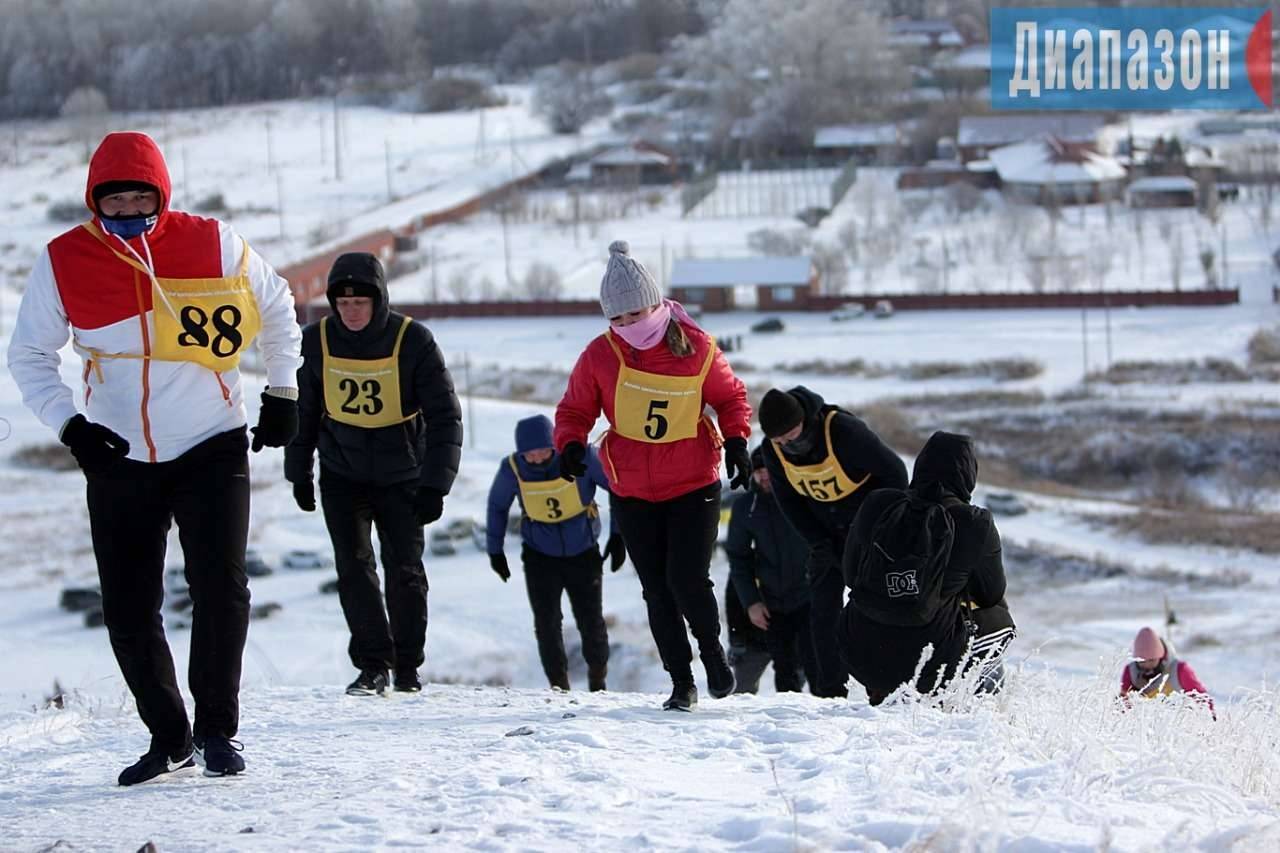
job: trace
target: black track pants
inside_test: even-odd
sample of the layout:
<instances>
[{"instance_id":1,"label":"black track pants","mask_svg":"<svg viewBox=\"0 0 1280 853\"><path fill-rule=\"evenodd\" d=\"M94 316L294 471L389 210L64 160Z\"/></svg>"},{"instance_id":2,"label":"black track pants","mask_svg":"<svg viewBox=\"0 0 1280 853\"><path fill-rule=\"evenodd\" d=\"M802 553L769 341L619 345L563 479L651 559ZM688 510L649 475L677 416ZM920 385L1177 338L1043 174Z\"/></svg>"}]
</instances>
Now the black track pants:
<instances>
[{"instance_id":1,"label":"black track pants","mask_svg":"<svg viewBox=\"0 0 1280 853\"><path fill-rule=\"evenodd\" d=\"M590 669L597 670L608 662L609 655L608 638L602 610L602 568L599 554L593 547L576 556L560 557L546 555L526 546L522 551L526 587L534 619L535 634L541 663L551 686L568 687L568 666L562 631L562 595L567 591L571 608L581 639L583 656Z\"/></svg>"},{"instance_id":2,"label":"black track pants","mask_svg":"<svg viewBox=\"0 0 1280 853\"><path fill-rule=\"evenodd\" d=\"M417 669L425 660L428 584L423 563L424 531L415 518L413 495L414 484L379 485L353 482L321 467L320 488L324 516L333 547L340 602L350 631L349 654L354 667L361 670ZM376 524L385 579L385 610L370 533Z\"/></svg>"},{"instance_id":3,"label":"black track pants","mask_svg":"<svg viewBox=\"0 0 1280 853\"><path fill-rule=\"evenodd\" d=\"M777 692L801 692L807 677L816 678L818 673L811 627L810 606L805 606L788 613L771 611L766 637L775 672L775 687Z\"/></svg>"},{"instance_id":4,"label":"black track pants","mask_svg":"<svg viewBox=\"0 0 1280 853\"><path fill-rule=\"evenodd\" d=\"M703 654L718 646L720 627L719 614L709 570L718 531L720 508L720 486L718 482L668 501L656 502L614 496L610 508L643 587L650 627L661 658L673 682L692 681L692 653L685 627L686 620Z\"/></svg>"},{"instance_id":5,"label":"black track pants","mask_svg":"<svg viewBox=\"0 0 1280 853\"><path fill-rule=\"evenodd\" d=\"M840 566L841 558L837 556L835 564L811 585L810 615L812 636L816 654L819 683L811 685L812 695L826 697L842 697L847 695L846 683L849 676L840 652L840 637L837 625L844 605L845 586Z\"/></svg>"},{"instance_id":6,"label":"black track pants","mask_svg":"<svg viewBox=\"0 0 1280 853\"><path fill-rule=\"evenodd\" d=\"M175 754L189 743L190 734L232 737L238 730L241 663L247 632L250 595L244 566L250 503L246 432L241 428L211 437L174 460L154 464L123 460L101 474L87 475L87 498L93 543L103 595L104 618L115 656L152 738L152 746ZM166 543L171 520L177 523L192 602L189 683L195 706L194 725L190 727L161 620Z\"/></svg>"}]
</instances>

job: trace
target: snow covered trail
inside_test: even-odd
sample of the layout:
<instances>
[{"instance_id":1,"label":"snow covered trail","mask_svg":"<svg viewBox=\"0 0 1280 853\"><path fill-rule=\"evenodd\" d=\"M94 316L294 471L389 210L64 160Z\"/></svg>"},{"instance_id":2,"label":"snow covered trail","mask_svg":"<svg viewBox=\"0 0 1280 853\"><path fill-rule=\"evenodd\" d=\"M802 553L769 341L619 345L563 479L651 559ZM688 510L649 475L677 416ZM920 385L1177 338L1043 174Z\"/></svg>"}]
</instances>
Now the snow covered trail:
<instances>
[{"instance_id":1,"label":"snow covered trail","mask_svg":"<svg viewBox=\"0 0 1280 853\"><path fill-rule=\"evenodd\" d=\"M1042 672L1025 672L1002 698L963 701L949 713L913 703L883 707L803 696L707 698L693 715L661 711L657 694L587 694L430 684L422 695L351 699L334 687L257 689L243 697L247 774L237 779L207 779L195 773L126 790L114 786L115 773L143 747L144 735L130 707L79 706L0 717L0 847L36 851L62 840L75 850L134 849L150 839L162 850L317 850L403 847L488 850L672 849L777 850L1052 850L1202 848L1274 849L1280 842L1280 759L1273 725L1277 704L1274 692L1221 710L1219 723L1192 705L1145 703L1123 714L1110 701L1110 678L1098 679L1083 692Z\"/></svg>"}]
</instances>

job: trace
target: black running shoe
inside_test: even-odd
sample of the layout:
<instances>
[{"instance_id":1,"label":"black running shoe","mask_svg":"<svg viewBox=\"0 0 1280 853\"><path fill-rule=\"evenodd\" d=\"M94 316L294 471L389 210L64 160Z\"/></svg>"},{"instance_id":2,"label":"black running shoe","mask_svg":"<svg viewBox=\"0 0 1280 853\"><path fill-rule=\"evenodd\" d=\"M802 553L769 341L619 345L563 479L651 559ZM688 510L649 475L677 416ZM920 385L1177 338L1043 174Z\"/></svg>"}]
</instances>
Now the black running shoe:
<instances>
[{"instance_id":1,"label":"black running shoe","mask_svg":"<svg viewBox=\"0 0 1280 853\"><path fill-rule=\"evenodd\" d=\"M359 675L346 689L347 695L359 696L382 695L388 686L387 672L379 670L363 670Z\"/></svg>"},{"instance_id":2,"label":"black running shoe","mask_svg":"<svg viewBox=\"0 0 1280 853\"><path fill-rule=\"evenodd\" d=\"M243 750L243 743L217 735L195 736L194 741L196 756L204 767L204 776L209 777L218 777L239 774L245 770L245 762L239 753Z\"/></svg>"},{"instance_id":3,"label":"black running shoe","mask_svg":"<svg viewBox=\"0 0 1280 853\"><path fill-rule=\"evenodd\" d=\"M400 670L395 673L394 680L394 690L398 692L413 693L421 692L422 685L416 669L413 670Z\"/></svg>"},{"instance_id":4,"label":"black running shoe","mask_svg":"<svg viewBox=\"0 0 1280 853\"><path fill-rule=\"evenodd\" d=\"M700 656L706 672L708 691L712 698L719 699L732 694L736 686L736 680L733 672L727 662L723 648L717 642L712 650Z\"/></svg>"},{"instance_id":5,"label":"black running shoe","mask_svg":"<svg viewBox=\"0 0 1280 853\"><path fill-rule=\"evenodd\" d=\"M171 774L194 767L195 763L190 748L177 757L173 757L162 751L153 751L141 756L137 762L123 770L118 777L118 784L122 786L130 786L150 781L159 777Z\"/></svg>"},{"instance_id":6,"label":"black running shoe","mask_svg":"<svg viewBox=\"0 0 1280 853\"><path fill-rule=\"evenodd\" d=\"M588 666L588 688L590 692L597 692L607 690L607 664L601 664L600 666Z\"/></svg>"},{"instance_id":7,"label":"black running shoe","mask_svg":"<svg viewBox=\"0 0 1280 853\"><path fill-rule=\"evenodd\" d=\"M696 707L698 699L697 689L694 683L690 682L679 682L674 684L670 698L663 703L663 709L690 712Z\"/></svg>"}]
</instances>

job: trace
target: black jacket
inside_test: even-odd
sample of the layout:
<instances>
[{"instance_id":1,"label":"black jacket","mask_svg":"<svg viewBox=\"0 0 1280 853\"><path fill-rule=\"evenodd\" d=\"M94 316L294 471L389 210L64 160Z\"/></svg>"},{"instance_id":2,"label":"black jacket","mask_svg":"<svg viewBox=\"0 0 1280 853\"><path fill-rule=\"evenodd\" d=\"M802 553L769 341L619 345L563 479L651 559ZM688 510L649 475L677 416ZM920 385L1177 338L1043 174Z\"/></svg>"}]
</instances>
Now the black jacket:
<instances>
[{"instance_id":1,"label":"black jacket","mask_svg":"<svg viewBox=\"0 0 1280 853\"><path fill-rule=\"evenodd\" d=\"M809 603L811 591L804 575L809 546L786 520L772 495L762 492L753 485L749 492L738 497L732 507L727 538L724 548L730 563L730 580L744 609L762 600L771 611L790 613Z\"/></svg>"},{"instance_id":2,"label":"black jacket","mask_svg":"<svg viewBox=\"0 0 1280 853\"><path fill-rule=\"evenodd\" d=\"M954 524L955 537L941 587L942 605L930 623L915 628L880 624L858 610L855 600L846 605L840 621L842 650L851 674L869 690L886 695L911 679L926 643L935 648L916 685L921 692L929 692L952 676L970 641L969 621L981 624L983 634L1012 623L1004 599L1006 586L999 533L988 510L968 504L976 483L977 463L970 437L938 431L930 438L916 460L909 490L923 497L944 503ZM901 490L887 489L868 495L854 522L843 558L844 578L851 589L863 548L869 542L871 530L884 508L902 496Z\"/></svg>"},{"instance_id":3,"label":"black jacket","mask_svg":"<svg viewBox=\"0 0 1280 853\"><path fill-rule=\"evenodd\" d=\"M800 402L805 411L805 430L817 430L816 440L812 449L802 456L788 459L794 464L805 465L820 462L827 454L823 425L828 411L837 410L831 425L831 438L839 465L855 482L870 474L868 481L845 499L828 503L813 500L796 491L787 479L776 449L771 441L764 442L764 457L777 501L785 516L811 548L828 548L837 559L844 547L848 530L867 495L879 488L907 488L907 472L902 460L861 419L835 406L826 404L822 397L802 386L788 389Z\"/></svg>"},{"instance_id":4,"label":"black jacket","mask_svg":"<svg viewBox=\"0 0 1280 853\"><path fill-rule=\"evenodd\" d=\"M384 485L416 481L417 486L448 495L459 468L462 439L461 410L448 369L429 329L415 321L405 331L399 354L400 393L403 416L418 411L420 416L396 425L372 429L355 427L331 419L325 411L320 322L304 327L302 346L303 365L298 372L300 426L298 435L285 452L285 476L291 483L304 482L312 479L313 454L318 449L322 467L351 481ZM404 316L389 310L385 282L380 282L372 322L358 333L348 332L335 312L327 324L329 351L335 357L366 359L384 358L391 355Z\"/></svg>"}]
</instances>

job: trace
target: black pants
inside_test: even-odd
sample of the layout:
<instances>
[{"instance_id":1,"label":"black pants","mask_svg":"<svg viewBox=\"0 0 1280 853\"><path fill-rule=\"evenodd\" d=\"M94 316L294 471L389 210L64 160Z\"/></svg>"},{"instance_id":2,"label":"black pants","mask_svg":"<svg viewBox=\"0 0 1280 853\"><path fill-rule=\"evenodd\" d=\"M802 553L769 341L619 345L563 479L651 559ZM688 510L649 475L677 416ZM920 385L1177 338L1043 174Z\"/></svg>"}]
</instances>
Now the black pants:
<instances>
[{"instance_id":1,"label":"black pants","mask_svg":"<svg viewBox=\"0 0 1280 853\"><path fill-rule=\"evenodd\" d=\"M415 483L380 485L350 481L321 466L320 487L324 516L334 551L339 598L351 636L348 650L353 665L360 670L418 669L425 660L428 584L422 559L424 547L424 528L416 522L413 499ZM385 610L371 539L371 529L375 524L378 533L381 559L385 575Z\"/></svg>"},{"instance_id":2,"label":"black pants","mask_svg":"<svg viewBox=\"0 0 1280 853\"><path fill-rule=\"evenodd\" d=\"M702 654L714 654L719 647L720 620L710 573L710 564L718 532L720 486L718 482L667 501L651 502L635 498L611 497L611 511L642 585L650 627L664 667L675 682L692 682L692 653L685 627L686 619Z\"/></svg>"},{"instance_id":3,"label":"black pants","mask_svg":"<svg viewBox=\"0 0 1280 853\"><path fill-rule=\"evenodd\" d=\"M816 688L814 679L820 678L811 628L810 606L804 606L789 613L771 610L766 637L775 672L775 688L777 692L802 692L807 676L810 680L811 690Z\"/></svg>"},{"instance_id":4,"label":"black pants","mask_svg":"<svg viewBox=\"0 0 1280 853\"><path fill-rule=\"evenodd\" d=\"M591 672L598 673L607 665L609 655L608 638L602 610L602 567L599 554L593 547L576 556L556 557L547 555L525 546L522 551L526 587L534 619L535 634L541 663L550 685L568 689L568 665L562 630L561 596L567 591L572 612L581 638L583 656Z\"/></svg>"},{"instance_id":5,"label":"black pants","mask_svg":"<svg viewBox=\"0 0 1280 853\"><path fill-rule=\"evenodd\" d=\"M152 738L152 748L175 754L189 746L192 729L198 735L234 736L238 728L241 661L247 634L250 598L245 567L250 497L246 432L241 428L211 437L174 460L154 464L122 460L103 473L87 475L87 499L93 544L102 589L104 620L116 659ZM188 678L195 705L194 726L189 726L161 616L167 534L173 521L178 527L192 603L191 638Z\"/></svg>"},{"instance_id":6,"label":"black pants","mask_svg":"<svg viewBox=\"0 0 1280 853\"><path fill-rule=\"evenodd\" d=\"M812 695L824 697L846 697L848 673L840 653L839 618L843 608L845 587L841 567L842 557L838 554L832 567L811 583L811 603L809 608L812 638L815 648L819 681L811 685Z\"/></svg>"}]
</instances>

